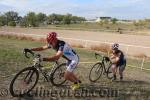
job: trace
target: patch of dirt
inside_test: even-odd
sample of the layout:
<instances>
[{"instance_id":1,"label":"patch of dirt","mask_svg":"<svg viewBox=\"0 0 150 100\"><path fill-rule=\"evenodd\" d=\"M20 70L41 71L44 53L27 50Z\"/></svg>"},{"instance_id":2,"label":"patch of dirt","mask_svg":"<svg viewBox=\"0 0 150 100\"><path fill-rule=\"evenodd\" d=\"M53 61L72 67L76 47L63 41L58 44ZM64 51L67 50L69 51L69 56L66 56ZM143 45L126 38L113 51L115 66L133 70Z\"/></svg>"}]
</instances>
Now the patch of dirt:
<instances>
[{"instance_id":1,"label":"patch of dirt","mask_svg":"<svg viewBox=\"0 0 150 100\"><path fill-rule=\"evenodd\" d=\"M93 64L81 64L76 70L75 72L77 75L82 81L82 83L81 88L76 91L75 92L70 89L70 82L66 82L63 86L57 87L51 85L51 83L48 83L43 80L41 77L37 85L33 90L32 93L36 92L36 89L38 89L40 93L28 96L20 97L12 97L9 92L9 85L11 81L14 76L12 75L10 75L6 77L0 77L1 81L0 82L0 89L4 88L8 90L8 95L4 97L2 96L1 95L0 100L42 100L40 99L47 100L71 100L69 99L76 100L100 100L98 99L106 100L110 99L111 100L121 99L128 100L130 99L135 100L147 100L150 98L149 93L150 95L150 77L149 73L147 73L138 69L130 68L126 68L125 72L125 76L123 81L119 81L119 78L117 81L113 82L112 83L109 79L108 80L104 74L98 81L94 83L90 82L88 77L90 69L90 66ZM51 92L48 94L44 94L44 90ZM61 91L66 91L64 92Z\"/></svg>"}]
</instances>

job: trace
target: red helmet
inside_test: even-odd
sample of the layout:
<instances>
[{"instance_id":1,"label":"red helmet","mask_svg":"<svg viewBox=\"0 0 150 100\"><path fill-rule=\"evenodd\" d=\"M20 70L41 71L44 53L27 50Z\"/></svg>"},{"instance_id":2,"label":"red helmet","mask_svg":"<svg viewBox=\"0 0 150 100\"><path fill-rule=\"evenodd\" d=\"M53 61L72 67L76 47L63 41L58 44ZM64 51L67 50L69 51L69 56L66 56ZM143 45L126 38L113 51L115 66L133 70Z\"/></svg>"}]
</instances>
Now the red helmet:
<instances>
[{"instance_id":1,"label":"red helmet","mask_svg":"<svg viewBox=\"0 0 150 100\"><path fill-rule=\"evenodd\" d=\"M51 44L53 41L57 39L57 33L55 32L51 32L47 34L47 42Z\"/></svg>"}]
</instances>

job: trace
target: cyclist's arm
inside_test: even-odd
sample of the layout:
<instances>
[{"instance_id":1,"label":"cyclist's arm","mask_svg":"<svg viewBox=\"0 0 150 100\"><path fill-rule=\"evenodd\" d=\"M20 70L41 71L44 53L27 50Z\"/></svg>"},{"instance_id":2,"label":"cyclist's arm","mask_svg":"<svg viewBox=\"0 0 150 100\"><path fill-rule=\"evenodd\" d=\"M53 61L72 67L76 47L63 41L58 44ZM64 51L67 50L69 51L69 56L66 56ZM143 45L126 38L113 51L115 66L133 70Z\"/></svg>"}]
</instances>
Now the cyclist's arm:
<instances>
[{"instance_id":1,"label":"cyclist's arm","mask_svg":"<svg viewBox=\"0 0 150 100\"><path fill-rule=\"evenodd\" d=\"M45 50L49 48L46 44L45 46L34 48L30 49L33 51L40 51Z\"/></svg>"},{"instance_id":2,"label":"cyclist's arm","mask_svg":"<svg viewBox=\"0 0 150 100\"><path fill-rule=\"evenodd\" d=\"M121 55L121 53L118 53L116 56L116 63L118 63L120 59Z\"/></svg>"},{"instance_id":3,"label":"cyclist's arm","mask_svg":"<svg viewBox=\"0 0 150 100\"><path fill-rule=\"evenodd\" d=\"M119 62L120 56L118 55L111 55L110 59L112 63L117 64Z\"/></svg>"},{"instance_id":4,"label":"cyclist's arm","mask_svg":"<svg viewBox=\"0 0 150 100\"><path fill-rule=\"evenodd\" d=\"M43 61L55 61L59 59L63 54L63 52L62 51L58 51L55 55L51 57L43 58Z\"/></svg>"}]
</instances>

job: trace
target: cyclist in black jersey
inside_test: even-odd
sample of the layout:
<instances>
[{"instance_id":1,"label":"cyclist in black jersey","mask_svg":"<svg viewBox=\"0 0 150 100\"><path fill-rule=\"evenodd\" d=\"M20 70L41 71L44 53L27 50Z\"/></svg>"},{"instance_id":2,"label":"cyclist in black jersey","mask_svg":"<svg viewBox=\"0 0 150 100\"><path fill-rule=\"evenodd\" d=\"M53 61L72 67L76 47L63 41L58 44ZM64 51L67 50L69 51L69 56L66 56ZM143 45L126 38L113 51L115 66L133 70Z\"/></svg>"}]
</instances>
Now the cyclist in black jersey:
<instances>
[{"instance_id":1,"label":"cyclist in black jersey","mask_svg":"<svg viewBox=\"0 0 150 100\"><path fill-rule=\"evenodd\" d=\"M112 67L112 71L114 76L112 80L116 80L116 76L117 68L119 67L120 80L124 79L123 78L123 72L125 68L126 64L126 59L123 52L122 51L117 48L119 48L119 44L115 43L112 45L112 54L110 58L111 62L112 62L112 66L110 67Z\"/></svg>"},{"instance_id":2,"label":"cyclist in black jersey","mask_svg":"<svg viewBox=\"0 0 150 100\"><path fill-rule=\"evenodd\" d=\"M70 45L65 42L58 39L57 38L57 33L55 32L52 32L48 33L46 40L47 40L47 45L40 47L29 49L26 50L36 51L40 51L45 50L51 48L55 50L56 52L53 56L49 57L42 58L41 60L44 61L55 61L59 59L61 57L65 58L67 60L67 64L66 68L67 67L66 71L64 75L65 79L66 79L74 83L72 86L73 91L74 90L80 87L80 84L81 82L76 76L73 72L77 65L79 61L79 57L75 51L70 47Z\"/></svg>"}]
</instances>

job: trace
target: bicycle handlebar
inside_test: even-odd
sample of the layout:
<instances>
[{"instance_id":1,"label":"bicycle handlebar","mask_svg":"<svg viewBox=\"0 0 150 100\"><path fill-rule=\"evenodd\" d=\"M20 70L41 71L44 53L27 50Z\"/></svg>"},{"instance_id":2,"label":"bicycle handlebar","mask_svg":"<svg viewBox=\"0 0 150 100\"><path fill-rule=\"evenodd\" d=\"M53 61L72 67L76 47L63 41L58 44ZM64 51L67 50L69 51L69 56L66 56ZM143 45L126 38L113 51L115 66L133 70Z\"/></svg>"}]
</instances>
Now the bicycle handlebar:
<instances>
[{"instance_id":1,"label":"bicycle handlebar","mask_svg":"<svg viewBox=\"0 0 150 100\"><path fill-rule=\"evenodd\" d=\"M95 53L95 57L97 60L97 56L99 56L104 57L98 53Z\"/></svg>"},{"instance_id":2,"label":"bicycle handlebar","mask_svg":"<svg viewBox=\"0 0 150 100\"><path fill-rule=\"evenodd\" d=\"M23 52L26 58L31 58L28 56L28 52L29 53L33 56L36 54L30 50L25 50L24 48Z\"/></svg>"},{"instance_id":3,"label":"bicycle handlebar","mask_svg":"<svg viewBox=\"0 0 150 100\"><path fill-rule=\"evenodd\" d=\"M99 53L95 53L95 57L97 60L97 56L103 57L101 58L106 61L110 61L109 57L108 57L104 55L100 55Z\"/></svg>"}]
</instances>

